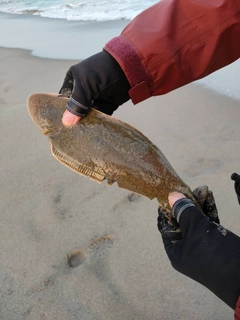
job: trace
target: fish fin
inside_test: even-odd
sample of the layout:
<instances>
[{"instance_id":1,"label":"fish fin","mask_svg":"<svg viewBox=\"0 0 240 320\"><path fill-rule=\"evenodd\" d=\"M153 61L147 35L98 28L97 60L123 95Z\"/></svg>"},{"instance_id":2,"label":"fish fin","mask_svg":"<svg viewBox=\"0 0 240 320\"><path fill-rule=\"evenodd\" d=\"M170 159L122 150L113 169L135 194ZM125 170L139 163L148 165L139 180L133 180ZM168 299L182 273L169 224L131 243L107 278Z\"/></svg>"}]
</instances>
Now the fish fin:
<instances>
[{"instance_id":1,"label":"fish fin","mask_svg":"<svg viewBox=\"0 0 240 320\"><path fill-rule=\"evenodd\" d=\"M84 164L77 164L73 161L72 161L66 156L61 153L51 144L51 147L52 155L60 162L74 171L99 183L106 179L106 175L104 171L100 168L92 168Z\"/></svg>"},{"instance_id":2,"label":"fish fin","mask_svg":"<svg viewBox=\"0 0 240 320\"><path fill-rule=\"evenodd\" d=\"M118 179L116 179L116 181L118 185L119 188L122 188L138 194L146 197L150 199L151 200L153 200L156 196L151 193L152 192L147 192L147 190L146 189L142 190L139 188L139 184L138 186L133 183L129 182L131 181L126 181Z\"/></svg>"}]
</instances>

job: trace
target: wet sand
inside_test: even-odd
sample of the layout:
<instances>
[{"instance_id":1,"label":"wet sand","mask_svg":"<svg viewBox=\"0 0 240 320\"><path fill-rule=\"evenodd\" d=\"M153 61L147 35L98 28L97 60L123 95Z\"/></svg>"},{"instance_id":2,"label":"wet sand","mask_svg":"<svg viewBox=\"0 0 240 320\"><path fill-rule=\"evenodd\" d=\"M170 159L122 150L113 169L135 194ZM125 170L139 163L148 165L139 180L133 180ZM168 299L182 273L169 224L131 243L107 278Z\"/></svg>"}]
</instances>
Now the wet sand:
<instances>
[{"instance_id":1,"label":"wet sand","mask_svg":"<svg viewBox=\"0 0 240 320\"><path fill-rule=\"evenodd\" d=\"M130 320L177 319L206 320L233 319L233 311L206 289L197 283L178 273L172 268L164 250L160 235L157 229L157 201L135 195L114 185L110 187L104 183L100 185L73 172L55 160L51 155L48 142L31 120L26 109L27 96L34 92L58 92L67 69L79 60L57 60L34 57L28 50L0 48L0 162L1 166L0 177L1 191L0 214L0 264L0 319L9 320L37 319L58 320L110 320ZM239 208L230 177L232 173L239 170L240 105L238 101L216 93L197 84L192 84L166 95L150 99L136 106L129 102L117 110L114 116L134 126L141 131L161 149L178 173L192 189L204 183L213 191L217 202L222 225L240 235ZM79 250L81 254L79 260L70 255ZM69 256L73 258L73 268L68 265Z\"/></svg>"}]
</instances>

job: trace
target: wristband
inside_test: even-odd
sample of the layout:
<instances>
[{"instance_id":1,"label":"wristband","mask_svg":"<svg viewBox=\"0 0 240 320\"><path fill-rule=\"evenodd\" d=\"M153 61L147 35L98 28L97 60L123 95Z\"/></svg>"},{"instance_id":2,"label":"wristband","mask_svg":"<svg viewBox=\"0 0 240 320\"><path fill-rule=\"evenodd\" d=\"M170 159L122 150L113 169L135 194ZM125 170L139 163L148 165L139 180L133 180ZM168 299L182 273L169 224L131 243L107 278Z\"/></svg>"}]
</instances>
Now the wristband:
<instances>
[{"instance_id":1,"label":"wristband","mask_svg":"<svg viewBox=\"0 0 240 320\"><path fill-rule=\"evenodd\" d=\"M182 213L186 208L191 207L195 207L195 205L191 200L186 198L182 198L182 199L177 200L174 204L172 208L172 213L175 218L179 224L180 217Z\"/></svg>"},{"instance_id":2,"label":"wristband","mask_svg":"<svg viewBox=\"0 0 240 320\"><path fill-rule=\"evenodd\" d=\"M83 105L77 101L72 97L71 96L68 102L67 109L67 110L73 114L80 117L84 117L86 114L89 108Z\"/></svg>"}]
</instances>

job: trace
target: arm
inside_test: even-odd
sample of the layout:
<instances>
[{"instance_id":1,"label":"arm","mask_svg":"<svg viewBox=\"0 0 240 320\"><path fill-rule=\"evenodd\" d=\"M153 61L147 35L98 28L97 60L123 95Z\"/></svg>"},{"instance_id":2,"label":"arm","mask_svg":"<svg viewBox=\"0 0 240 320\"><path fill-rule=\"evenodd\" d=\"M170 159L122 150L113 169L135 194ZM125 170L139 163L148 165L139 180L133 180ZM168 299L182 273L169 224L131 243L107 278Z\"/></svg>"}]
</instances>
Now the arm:
<instances>
[{"instance_id":1,"label":"arm","mask_svg":"<svg viewBox=\"0 0 240 320\"><path fill-rule=\"evenodd\" d=\"M203 77L231 63L240 57L240 47L239 43L240 33L240 2L235 0L163 0L141 13L126 26L119 37L112 39L104 48L116 59L126 75L131 85L129 93L133 103L137 103L149 97L164 94ZM138 95L142 90L145 94Z\"/></svg>"},{"instance_id":2,"label":"arm","mask_svg":"<svg viewBox=\"0 0 240 320\"><path fill-rule=\"evenodd\" d=\"M134 104L138 103L152 96L164 94L203 77L231 63L240 57L240 47L239 43L240 31L240 4L238 0L162 0L137 16L128 24L119 37L115 37L106 44L103 51L105 55L103 60L103 52L85 60L81 63L72 67L68 72L61 90L67 87L69 78L72 95L69 102L67 114L71 113L76 117L86 116L88 109L96 104L96 99L102 100L102 104L99 109L114 111L119 105L125 102L130 98ZM117 72L117 77L111 76ZM114 105L105 107L109 103ZM119 77L125 81L119 81ZM74 120L74 116L68 124ZM118 101L120 96L124 97Z\"/></svg>"},{"instance_id":3,"label":"arm","mask_svg":"<svg viewBox=\"0 0 240 320\"><path fill-rule=\"evenodd\" d=\"M239 311L239 302L237 303L240 293L240 238L220 225L211 221L211 213L213 206L208 206L207 216L202 214L189 199L186 199L181 193L175 193L169 196L169 202L172 207L172 211L174 224L169 221L164 214L163 209L159 209L158 228L161 233L165 249L172 266L178 271L198 282L210 290L233 309L236 309L236 318ZM176 226L180 226L181 232L176 232Z\"/></svg>"}]
</instances>

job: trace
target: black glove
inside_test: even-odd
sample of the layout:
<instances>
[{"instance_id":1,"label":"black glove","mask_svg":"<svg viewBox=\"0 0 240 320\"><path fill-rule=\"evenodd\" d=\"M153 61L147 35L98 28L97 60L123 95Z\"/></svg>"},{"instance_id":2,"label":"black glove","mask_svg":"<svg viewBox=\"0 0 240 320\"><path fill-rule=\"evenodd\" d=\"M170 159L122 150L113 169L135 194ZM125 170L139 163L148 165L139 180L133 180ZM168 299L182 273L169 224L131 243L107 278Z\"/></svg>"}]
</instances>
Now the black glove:
<instances>
[{"instance_id":1,"label":"black glove","mask_svg":"<svg viewBox=\"0 0 240 320\"><path fill-rule=\"evenodd\" d=\"M232 308L234 309L240 293L240 238L216 223L212 221L212 211L215 211L214 218L216 220L216 207L212 193L208 193L203 210L205 215L201 213L189 199L181 199L176 202L172 209L173 219L169 219L163 209L159 208L158 224L158 228L161 233L166 252L172 265L176 270L198 282L206 287ZM204 208L211 208L210 213L204 210Z\"/></svg>"},{"instance_id":2,"label":"black glove","mask_svg":"<svg viewBox=\"0 0 240 320\"><path fill-rule=\"evenodd\" d=\"M240 203L240 175L236 174L238 173L234 173L231 175L231 179L234 181L235 181L234 185L235 191L238 199L239 205Z\"/></svg>"},{"instance_id":3,"label":"black glove","mask_svg":"<svg viewBox=\"0 0 240 320\"><path fill-rule=\"evenodd\" d=\"M59 93L70 97L67 107L68 111L78 116L82 117L86 115L90 107L92 107L110 115L118 108L118 106L124 103L130 99L128 92L130 88L130 85L124 73L114 58L104 50L86 59L70 68L67 73Z\"/></svg>"}]
</instances>

